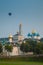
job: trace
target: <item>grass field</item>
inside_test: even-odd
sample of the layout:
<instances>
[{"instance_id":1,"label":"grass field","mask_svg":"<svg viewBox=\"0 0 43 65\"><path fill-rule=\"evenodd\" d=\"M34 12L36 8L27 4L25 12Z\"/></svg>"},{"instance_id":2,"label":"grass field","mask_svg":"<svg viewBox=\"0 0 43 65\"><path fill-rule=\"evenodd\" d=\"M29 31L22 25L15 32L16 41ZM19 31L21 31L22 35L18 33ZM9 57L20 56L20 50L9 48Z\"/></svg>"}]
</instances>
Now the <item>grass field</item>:
<instances>
[{"instance_id":1,"label":"grass field","mask_svg":"<svg viewBox=\"0 0 43 65\"><path fill-rule=\"evenodd\" d=\"M10 61L6 62L8 61L4 62L6 61L0 61L0 65L43 65L43 62L32 62L34 61L30 62L25 62L21 61L19 62L20 61L17 62L12 61L14 62L8 62Z\"/></svg>"},{"instance_id":2,"label":"grass field","mask_svg":"<svg viewBox=\"0 0 43 65\"><path fill-rule=\"evenodd\" d=\"M43 56L21 56L9 57L3 57L5 56L1 57L0 55L0 65L43 65Z\"/></svg>"}]
</instances>

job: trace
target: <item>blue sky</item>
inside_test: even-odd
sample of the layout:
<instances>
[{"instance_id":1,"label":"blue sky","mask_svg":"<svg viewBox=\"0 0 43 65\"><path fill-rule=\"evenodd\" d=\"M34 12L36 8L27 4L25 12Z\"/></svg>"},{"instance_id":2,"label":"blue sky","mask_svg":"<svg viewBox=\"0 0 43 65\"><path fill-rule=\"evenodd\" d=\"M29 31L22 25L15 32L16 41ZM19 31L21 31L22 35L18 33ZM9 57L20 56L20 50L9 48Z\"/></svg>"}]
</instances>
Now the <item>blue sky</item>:
<instances>
[{"instance_id":1,"label":"blue sky","mask_svg":"<svg viewBox=\"0 0 43 65\"><path fill-rule=\"evenodd\" d=\"M28 32L31 32L34 28L38 33L39 31L40 36L43 37L43 0L0 0L0 37L6 37L11 33L13 36L19 29L19 24L22 23L22 32L24 36L27 36ZM12 14L12 16L9 16L8 13L11 12Z\"/></svg>"}]
</instances>

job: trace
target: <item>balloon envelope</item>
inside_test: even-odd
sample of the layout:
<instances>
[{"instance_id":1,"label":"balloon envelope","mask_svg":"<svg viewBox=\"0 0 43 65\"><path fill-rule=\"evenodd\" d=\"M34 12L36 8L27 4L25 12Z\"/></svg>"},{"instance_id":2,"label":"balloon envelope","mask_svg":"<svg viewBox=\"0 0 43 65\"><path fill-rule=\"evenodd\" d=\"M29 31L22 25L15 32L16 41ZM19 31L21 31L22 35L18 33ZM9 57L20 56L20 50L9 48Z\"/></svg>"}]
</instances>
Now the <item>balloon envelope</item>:
<instances>
[{"instance_id":1,"label":"balloon envelope","mask_svg":"<svg viewBox=\"0 0 43 65\"><path fill-rule=\"evenodd\" d=\"M10 16L13 14L10 12L7 14Z\"/></svg>"}]
</instances>

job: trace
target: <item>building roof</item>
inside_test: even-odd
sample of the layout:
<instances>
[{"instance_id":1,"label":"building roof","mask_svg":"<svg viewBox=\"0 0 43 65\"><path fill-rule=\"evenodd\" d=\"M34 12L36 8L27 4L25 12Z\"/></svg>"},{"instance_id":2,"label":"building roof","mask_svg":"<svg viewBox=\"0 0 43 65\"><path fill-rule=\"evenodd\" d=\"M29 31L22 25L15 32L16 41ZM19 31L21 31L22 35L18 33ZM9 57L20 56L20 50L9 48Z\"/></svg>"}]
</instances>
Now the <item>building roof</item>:
<instances>
[{"instance_id":1,"label":"building roof","mask_svg":"<svg viewBox=\"0 0 43 65\"><path fill-rule=\"evenodd\" d=\"M0 41L8 41L10 39L6 38L0 38Z\"/></svg>"},{"instance_id":2,"label":"building roof","mask_svg":"<svg viewBox=\"0 0 43 65\"><path fill-rule=\"evenodd\" d=\"M14 35L13 34L13 38L15 36L23 36L18 33Z\"/></svg>"}]
</instances>

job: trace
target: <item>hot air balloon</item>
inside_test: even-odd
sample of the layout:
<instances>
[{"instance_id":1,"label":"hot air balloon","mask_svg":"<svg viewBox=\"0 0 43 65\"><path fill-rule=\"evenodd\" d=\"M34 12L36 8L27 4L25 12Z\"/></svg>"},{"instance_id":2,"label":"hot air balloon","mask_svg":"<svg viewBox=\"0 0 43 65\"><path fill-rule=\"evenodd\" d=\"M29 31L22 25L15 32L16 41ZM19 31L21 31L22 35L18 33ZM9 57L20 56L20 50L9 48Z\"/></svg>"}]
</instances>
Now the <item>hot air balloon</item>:
<instances>
[{"instance_id":1,"label":"hot air balloon","mask_svg":"<svg viewBox=\"0 0 43 65\"><path fill-rule=\"evenodd\" d=\"M7 14L10 16L13 14L10 12Z\"/></svg>"}]
</instances>

